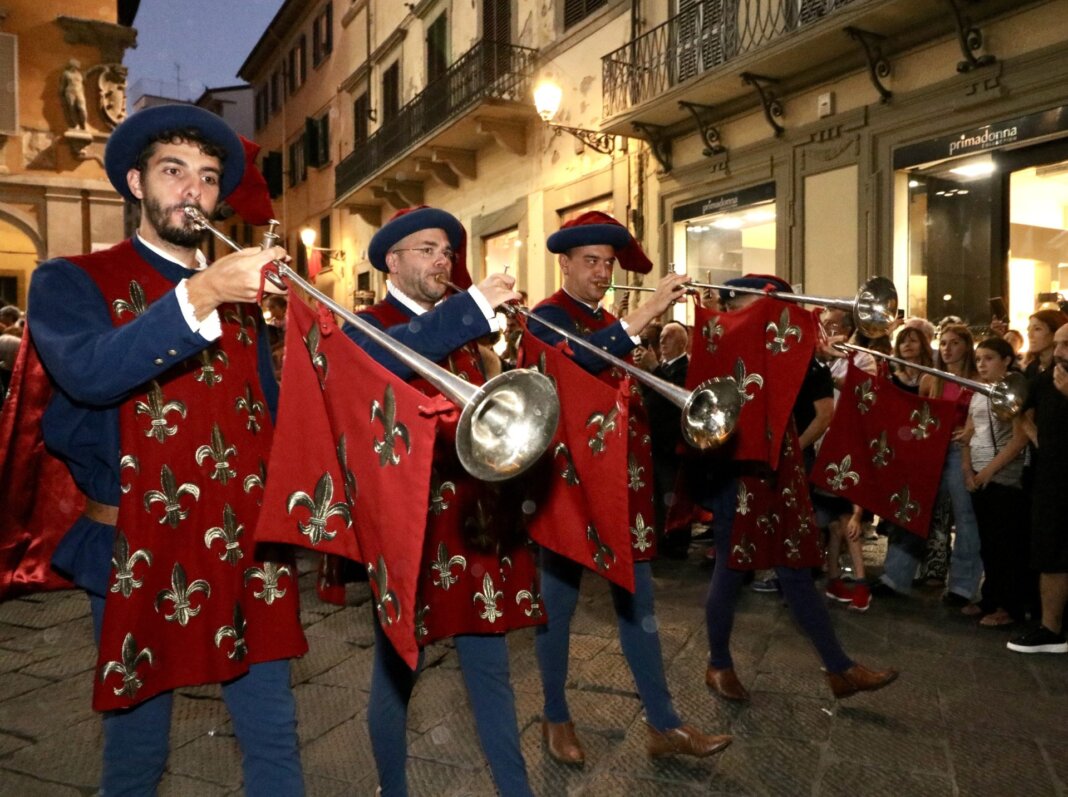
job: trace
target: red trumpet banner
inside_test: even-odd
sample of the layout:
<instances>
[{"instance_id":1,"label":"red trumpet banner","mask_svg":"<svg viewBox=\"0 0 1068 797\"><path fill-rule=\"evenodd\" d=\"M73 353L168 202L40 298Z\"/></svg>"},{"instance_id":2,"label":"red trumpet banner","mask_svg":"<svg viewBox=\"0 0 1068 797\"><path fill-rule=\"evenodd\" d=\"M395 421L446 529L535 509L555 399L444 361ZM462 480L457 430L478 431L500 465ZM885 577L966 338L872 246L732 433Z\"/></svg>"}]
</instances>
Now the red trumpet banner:
<instances>
[{"instance_id":1,"label":"red trumpet banner","mask_svg":"<svg viewBox=\"0 0 1068 797\"><path fill-rule=\"evenodd\" d=\"M431 399L393 375L348 338L324 309L317 314L290 292L280 402L257 541L287 543L359 561L367 565L376 609L384 632L408 666L416 668L419 649L415 638L416 592L428 514L431 466L439 412L455 409L442 399Z\"/></svg>"},{"instance_id":2,"label":"red trumpet banner","mask_svg":"<svg viewBox=\"0 0 1068 797\"><path fill-rule=\"evenodd\" d=\"M633 557L629 530L628 457L628 411L629 379L616 389L587 372L559 348L546 344L525 330L522 340L521 362L548 375L556 384L561 410L557 434L530 483L534 512L528 523L529 534L537 543L590 569L633 593L634 589Z\"/></svg>"},{"instance_id":3,"label":"red trumpet banner","mask_svg":"<svg viewBox=\"0 0 1068 797\"><path fill-rule=\"evenodd\" d=\"M733 459L764 462L774 469L778 467L783 442L794 404L816 347L817 327L814 314L795 304L763 298L737 311L719 312L697 305L691 340L691 356L686 385L691 390L707 379L727 376L734 380L743 399L737 426L730 444Z\"/></svg>"},{"instance_id":4,"label":"red trumpet banner","mask_svg":"<svg viewBox=\"0 0 1068 797\"><path fill-rule=\"evenodd\" d=\"M835 411L810 475L811 482L822 490L844 498L922 537L928 534L946 453L954 428L955 402L921 397L896 387L881 368L877 375L871 375L851 363Z\"/></svg>"}]
</instances>

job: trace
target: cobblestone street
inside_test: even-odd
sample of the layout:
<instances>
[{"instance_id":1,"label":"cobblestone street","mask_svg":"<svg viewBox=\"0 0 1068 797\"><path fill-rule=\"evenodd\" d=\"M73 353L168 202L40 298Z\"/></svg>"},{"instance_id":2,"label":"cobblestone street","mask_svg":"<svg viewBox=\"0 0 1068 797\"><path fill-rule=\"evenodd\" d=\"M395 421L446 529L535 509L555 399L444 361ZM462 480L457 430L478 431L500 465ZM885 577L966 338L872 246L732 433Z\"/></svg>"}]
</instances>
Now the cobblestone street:
<instances>
[{"instance_id":1,"label":"cobblestone street","mask_svg":"<svg viewBox=\"0 0 1068 797\"><path fill-rule=\"evenodd\" d=\"M573 630L569 702L589 759L584 769L568 769L547 758L540 737L540 690L530 631L510 635L512 664L524 750L534 789L538 795L773 795L935 797L1068 795L1068 656L1020 656L1004 649L1009 632L983 629L939 603L937 590L921 590L912 600L878 600L864 616L832 606L836 626L848 652L862 663L899 667L903 677L888 690L835 703L814 656L777 597L744 590L734 634L735 665L754 698L748 706L727 705L708 692L703 681L707 647L702 604L709 574L696 548L688 560L656 563L658 613L669 681L681 716L708 731L733 733L734 745L711 760L648 760L640 706L617 640L609 593L603 580L587 575ZM91 670L94 658L87 601L81 593L60 591L0 604L0 795L94 795L99 774L101 724L90 708ZM293 670L308 795L373 795L376 783L365 718L371 659L372 629L367 585L350 585L348 608L326 607L315 598L311 557L302 561L303 614L311 651ZM474 733L453 649L442 644L428 650L426 669L417 685L410 716L409 780L413 796L492 795L494 791ZM240 794L239 753L217 687L181 689L175 704L171 757L161 796Z\"/></svg>"}]
</instances>

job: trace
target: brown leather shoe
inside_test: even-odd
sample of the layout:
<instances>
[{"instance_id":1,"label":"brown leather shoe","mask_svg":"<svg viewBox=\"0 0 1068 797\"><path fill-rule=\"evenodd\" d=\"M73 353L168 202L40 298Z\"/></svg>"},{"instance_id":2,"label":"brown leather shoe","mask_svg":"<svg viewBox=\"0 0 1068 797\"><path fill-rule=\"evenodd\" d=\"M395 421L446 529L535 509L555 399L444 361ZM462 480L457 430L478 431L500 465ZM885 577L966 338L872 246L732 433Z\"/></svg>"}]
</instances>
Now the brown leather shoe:
<instances>
[{"instance_id":1,"label":"brown leather shoe","mask_svg":"<svg viewBox=\"0 0 1068 797\"><path fill-rule=\"evenodd\" d=\"M750 694L740 681L733 668L718 669L709 665L707 669L705 678L707 686L724 699L737 702L749 702Z\"/></svg>"},{"instance_id":2,"label":"brown leather shoe","mask_svg":"<svg viewBox=\"0 0 1068 797\"><path fill-rule=\"evenodd\" d=\"M570 721L561 723L553 723L543 720L542 724L543 732L543 738L550 756L556 761L565 765L582 766L585 761L585 754L574 730L574 723Z\"/></svg>"},{"instance_id":3,"label":"brown leather shoe","mask_svg":"<svg viewBox=\"0 0 1068 797\"><path fill-rule=\"evenodd\" d=\"M856 664L842 673L826 673L828 683L836 699L846 698L862 691L873 691L883 688L897 679L899 672L891 668L881 671L871 670L860 664Z\"/></svg>"},{"instance_id":4,"label":"brown leather shoe","mask_svg":"<svg viewBox=\"0 0 1068 797\"><path fill-rule=\"evenodd\" d=\"M650 758L656 758L667 755L688 755L698 757L706 757L721 751L731 744L733 738L729 735L707 735L692 726L684 724L678 728L660 732L647 725L648 734L647 751Z\"/></svg>"}]
</instances>

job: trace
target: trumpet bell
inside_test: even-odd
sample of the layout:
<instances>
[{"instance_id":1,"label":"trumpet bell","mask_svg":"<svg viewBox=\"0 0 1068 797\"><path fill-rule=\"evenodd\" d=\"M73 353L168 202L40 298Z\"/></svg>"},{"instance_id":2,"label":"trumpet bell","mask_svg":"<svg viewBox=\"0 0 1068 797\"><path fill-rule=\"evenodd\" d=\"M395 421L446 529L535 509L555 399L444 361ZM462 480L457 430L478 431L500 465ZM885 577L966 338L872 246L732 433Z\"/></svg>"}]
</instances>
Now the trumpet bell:
<instances>
[{"instance_id":1,"label":"trumpet bell","mask_svg":"<svg viewBox=\"0 0 1068 797\"><path fill-rule=\"evenodd\" d=\"M854 307L854 315L857 326L867 337L880 337L886 335L896 316L898 304L897 292L893 282L885 277L873 277L863 285L857 295Z\"/></svg>"},{"instance_id":2,"label":"trumpet bell","mask_svg":"<svg viewBox=\"0 0 1068 797\"><path fill-rule=\"evenodd\" d=\"M1009 421L1018 415L1027 399L1029 388L1028 379L1020 372L1009 372L1004 379L992 386L989 395L993 412L1001 421Z\"/></svg>"},{"instance_id":3,"label":"trumpet bell","mask_svg":"<svg viewBox=\"0 0 1068 797\"><path fill-rule=\"evenodd\" d=\"M513 478L528 469L548 447L557 429L560 411L559 400L552 380L539 372L527 369L517 369L503 373L481 386L462 411L457 431L457 453L462 466L477 479L492 482Z\"/></svg>"},{"instance_id":4,"label":"trumpet bell","mask_svg":"<svg viewBox=\"0 0 1068 797\"><path fill-rule=\"evenodd\" d=\"M708 450L720 447L730 438L736 427L741 407L741 400L736 383L732 379L716 377L705 381L693 390L682 409L681 427L683 436L687 443L700 450Z\"/></svg>"}]
</instances>

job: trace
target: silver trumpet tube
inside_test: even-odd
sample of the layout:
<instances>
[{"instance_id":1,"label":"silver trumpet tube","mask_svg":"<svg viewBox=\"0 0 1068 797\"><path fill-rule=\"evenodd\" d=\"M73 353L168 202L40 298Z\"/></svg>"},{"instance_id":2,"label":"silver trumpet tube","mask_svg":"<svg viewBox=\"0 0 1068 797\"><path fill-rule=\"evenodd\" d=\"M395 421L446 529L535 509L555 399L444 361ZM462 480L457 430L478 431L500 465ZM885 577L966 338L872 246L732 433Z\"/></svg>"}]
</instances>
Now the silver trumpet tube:
<instances>
[{"instance_id":1,"label":"silver trumpet tube","mask_svg":"<svg viewBox=\"0 0 1068 797\"><path fill-rule=\"evenodd\" d=\"M939 369L910 362L901 358L854 344L844 343L837 343L833 346L839 350L860 352L951 381L966 387L976 392L989 396L994 414L1002 421L1010 420L1020 413L1028 394L1028 381L1022 373L1010 372L1001 380L992 385L952 374Z\"/></svg>"},{"instance_id":2,"label":"silver trumpet tube","mask_svg":"<svg viewBox=\"0 0 1068 797\"><path fill-rule=\"evenodd\" d=\"M282 290L288 287L281 277L297 285L425 379L462 410L456 434L456 451L462 466L475 478L485 481L500 481L517 476L534 464L552 442L559 420L559 400L551 380L537 371L521 369L506 372L480 386L469 383L392 338L374 325L343 307L300 276L286 263L274 260L279 277L270 272L265 275ZM214 228L198 208L186 205L185 212L196 227L207 231L234 250L243 248L222 232ZM278 237L274 232L277 222L272 220L264 237L263 248L275 245Z\"/></svg>"},{"instance_id":3,"label":"silver trumpet tube","mask_svg":"<svg viewBox=\"0 0 1068 797\"><path fill-rule=\"evenodd\" d=\"M865 282L853 299L830 298L758 289L696 282L685 283L688 288L719 290L767 296L784 301L801 304L811 304L834 309L848 310L852 312L858 328L869 337L880 337L886 335L896 316L898 301L896 289L892 281L884 277L874 277ZM655 291L651 288L612 284L612 288L622 290Z\"/></svg>"},{"instance_id":4,"label":"silver trumpet tube","mask_svg":"<svg viewBox=\"0 0 1068 797\"><path fill-rule=\"evenodd\" d=\"M518 314L557 333L572 343L630 374L639 382L662 395L682 411L680 422L683 437L690 446L701 450L714 449L726 442L734 432L741 407L741 400L736 383L730 378L711 378L689 391L627 362L598 347L575 333L537 316L525 307L514 305L501 305L502 310L511 314ZM457 285L445 283L454 290L461 290Z\"/></svg>"}]
</instances>

